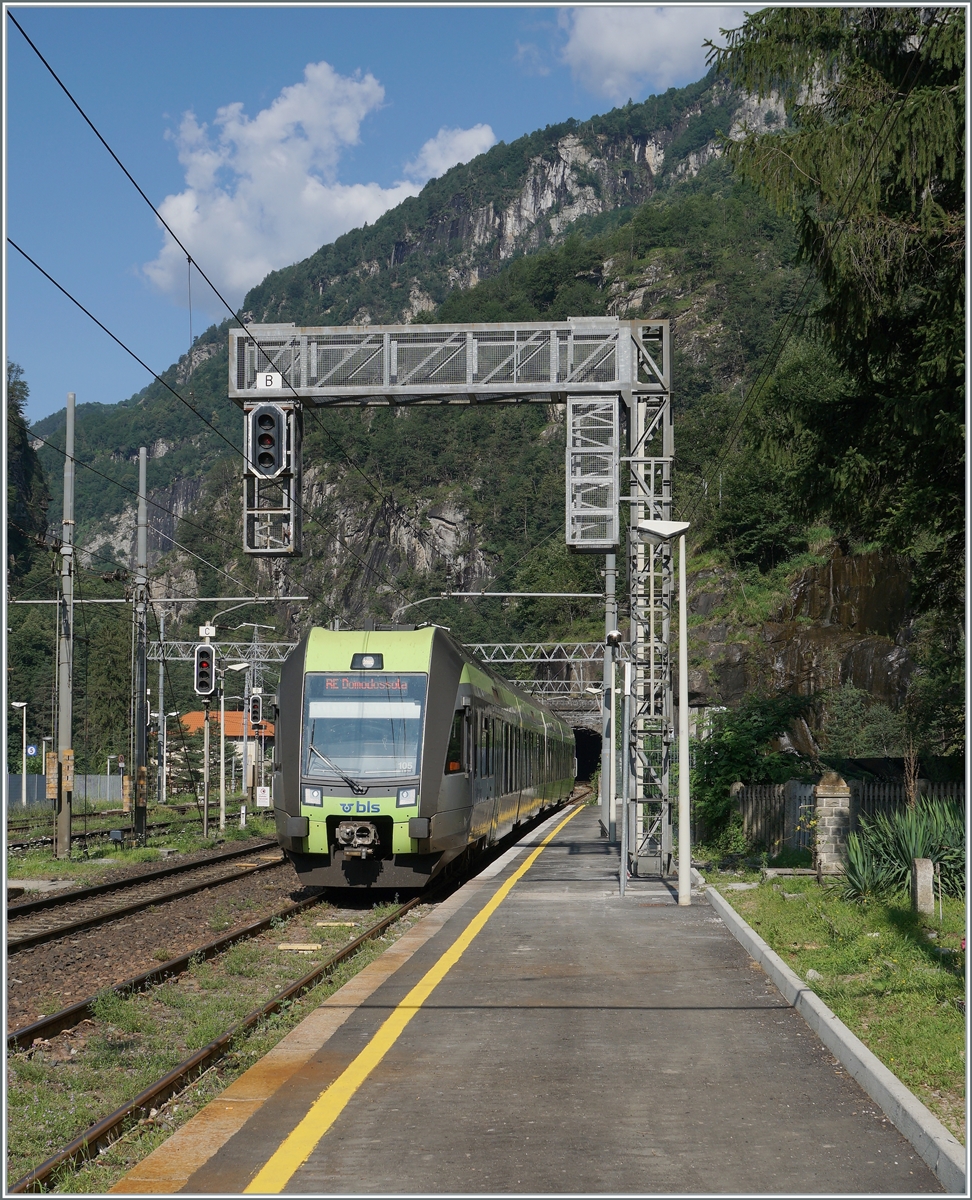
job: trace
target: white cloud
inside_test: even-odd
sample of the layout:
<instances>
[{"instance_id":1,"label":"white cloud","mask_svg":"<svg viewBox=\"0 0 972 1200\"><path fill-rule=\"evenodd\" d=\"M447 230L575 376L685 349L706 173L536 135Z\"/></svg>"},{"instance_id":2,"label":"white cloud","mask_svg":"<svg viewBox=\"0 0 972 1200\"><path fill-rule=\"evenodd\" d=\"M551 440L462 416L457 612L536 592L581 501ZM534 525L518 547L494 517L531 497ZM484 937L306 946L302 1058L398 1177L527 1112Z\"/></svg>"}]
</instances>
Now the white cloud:
<instances>
[{"instance_id":1,"label":"white cloud","mask_svg":"<svg viewBox=\"0 0 972 1200\"><path fill-rule=\"evenodd\" d=\"M595 5L561 10L559 20L568 37L561 56L579 82L589 91L618 103L702 78L706 70L704 40L721 41L719 29L740 26L745 15L743 8L688 5L614 7Z\"/></svg>"},{"instance_id":2,"label":"white cloud","mask_svg":"<svg viewBox=\"0 0 972 1200\"><path fill-rule=\"evenodd\" d=\"M404 167L407 176L423 181L440 176L453 166L468 161L489 149L497 141L494 132L488 124L478 124L468 129L442 127L434 138L429 139L421 148L416 158Z\"/></svg>"},{"instance_id":3,"label":"white cloud","mask_svg":"<svg viewBox=\"0 0 972 1200\"><path fill-rule=\"evenodd\" d=\"M386 189L375 183L345 185L336 178L341 151L359 141L361 121L384 101L384 89L372 75L341 77L326 61L306 66L303 82L284 88L270 106L249 119L239 102L219 108L211 129L191 112L184 114L176 139L180 161L185 171L186 190L167 196L158 209L231 304L238 305L246 291L270 271L300 260L349 229L365 224L419 190L417 182L401 181ZM185 296L186 268L183 254L167 235L159 256L143 268L154 285L180 299Z\"/></svg>"}]
</instances>

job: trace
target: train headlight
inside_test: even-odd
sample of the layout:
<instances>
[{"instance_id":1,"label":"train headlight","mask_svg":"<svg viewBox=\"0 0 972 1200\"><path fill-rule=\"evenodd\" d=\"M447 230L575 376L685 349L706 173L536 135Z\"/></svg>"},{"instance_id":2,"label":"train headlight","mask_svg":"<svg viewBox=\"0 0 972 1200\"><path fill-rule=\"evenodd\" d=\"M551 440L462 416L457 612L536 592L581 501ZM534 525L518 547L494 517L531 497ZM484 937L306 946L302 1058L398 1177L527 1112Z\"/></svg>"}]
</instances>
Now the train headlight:
<instances>
[{"instance_id":1,"label":"train headlight","mask_svg":"<svg viewBox=\"0 0 972 1200\"><path fill-rule=\"evenodd\" d=\"M397 807L403 807L414 806L417 802L417 790L414 786L410 788L399 788L397 794Z\"/></svg>"},{"instance_id":2,"label":"train headlight","mask_svg":"<svg viewBox=\"0 0 972 1200\"><path fill-rule=\"evenodd\" d=\"M322 806L323 802L322 795L322 791L320 788L304 787L304 793L303 804L311 806Z\"/></svg>"}]
</instances>

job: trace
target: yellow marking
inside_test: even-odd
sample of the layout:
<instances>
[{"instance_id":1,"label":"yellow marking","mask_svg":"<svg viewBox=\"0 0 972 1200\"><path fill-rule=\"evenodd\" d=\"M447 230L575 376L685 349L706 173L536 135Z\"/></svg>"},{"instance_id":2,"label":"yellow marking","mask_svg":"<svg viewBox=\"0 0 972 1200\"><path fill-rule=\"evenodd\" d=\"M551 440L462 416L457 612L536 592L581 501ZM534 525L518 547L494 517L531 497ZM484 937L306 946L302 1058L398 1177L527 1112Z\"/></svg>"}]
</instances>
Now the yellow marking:
<instances>
[{"instance_id":1,"label":"yellow marking","mask_svg":"<svg viewBox=\"0 0 972 1200\"><path fill-rule=\"evenodd\" d=\"M277 951L298 951L303 952L320 950L322 947L322 943L282 943L277 946Z\"/></svg>"},{"instance_id":2,"label":"yellow marking","mask_svg":"<svg viewBox=\"0 0 972 1200\"><path fill-rule=\"evenodd\" d=\"M319 921L315 923L317 927L356 927L357 922L336 921Z\"/></svg>"},{"instance_id":3,"label":"yellow marking","mask_svg":"<svg viewBox=\"0 0 972 1200\"><path fill-rule=\"evenodd\" d=\"M280 1194L297 1171L308 1159L320 1141L371 1073L376 1068L432 992L456 963L515 885L530 868L543 850L564 826L582 810L584 806L579 806L564 818L499 889L450 947L411 990L382 1025L371 1040L339 1077L320 1094L308 1112L244 1189L244 1193Z\"/></svg>"}]
</instances>

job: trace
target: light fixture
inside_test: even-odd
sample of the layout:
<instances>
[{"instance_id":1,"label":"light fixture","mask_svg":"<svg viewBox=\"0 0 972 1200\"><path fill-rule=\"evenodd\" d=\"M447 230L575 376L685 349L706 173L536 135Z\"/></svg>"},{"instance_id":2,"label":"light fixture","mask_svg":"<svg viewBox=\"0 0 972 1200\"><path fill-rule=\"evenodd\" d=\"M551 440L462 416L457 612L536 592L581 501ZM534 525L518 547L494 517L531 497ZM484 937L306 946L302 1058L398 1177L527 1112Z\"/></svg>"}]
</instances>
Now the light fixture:
<instances>
[{"instance_id":1,"label":"light fixture","mask_svg":"<svg viewBox=\"0 0 972 1200\"><path fill-rule=\"evenodd\" d=\"M641 535L648 541L656 545L673 539L685 533L690 527L689 521L642 520L637 522L636 532Z\"/></svg>"}]
</instances>

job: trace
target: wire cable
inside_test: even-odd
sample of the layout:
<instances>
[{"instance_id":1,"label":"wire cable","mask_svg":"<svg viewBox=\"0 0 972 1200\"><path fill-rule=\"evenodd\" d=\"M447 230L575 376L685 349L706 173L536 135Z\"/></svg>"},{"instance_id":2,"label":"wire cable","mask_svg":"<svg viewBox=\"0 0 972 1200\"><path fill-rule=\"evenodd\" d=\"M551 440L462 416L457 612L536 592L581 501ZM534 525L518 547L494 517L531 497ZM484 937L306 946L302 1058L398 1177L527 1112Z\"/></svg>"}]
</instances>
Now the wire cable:
<instances>
[{"instance_id":1,"label":"wire cable","mask_svg":"<svg viewBox=\"0 0 972 1200\"><path fill-rule=\"evenodd\" d=\"M239 324L252 344L262 355L268 366L272 366L271 360L246 328L237 311L233 309L183 243L88 116L67 87L8 8L8 14L19 31L82 118L166 230L186 256L189 275L190 333L189 370L191 375L192 359L191 270L194 266L232 318ZM393 503L374 483L330 433L317 416L313 409L308 409L325 434L350 466L363 477L384 503ZM296 399L301 400L289 379L286 384ZM418 532L417 526L408 521L414 532Z\"/></svg>"},{"instance_id":2,"label":"wire cable","mask_svg":"<svg viewBox=\"0 0 972 1200\"><path fill-rule=\"evenodd\" d=\"M199 418L212 431L236 453L243 455L245 461L245 453L231 441L209 421L184 397L150 367L131 349L114 334L79 301L59 283L8 235L7 242L19 253L55 287L152 376L158 382Z\"/></svg>"},{"instance_id":3,"label":"wire cable","mask_svg":"<svg viewBox=\"0 0 972 1200\"><path fill-rule=\"evenodd\" d=\"M237 454L241 456L246 464L250 465L243 450L237 447L199 413L197 409L188 402L163 379L159 376L113 333L105 326L11 239L8 236L8 242L30 263L123 349L129 354L155 378L184 404L212 430ZM326 525L318 518L309 512L299 501L294 501L301 513L337 540L340 545L367 570L392 591L403 598L407 598L406 594L398 585L393 584L374 567L352 549L332 527ZM135 495L139 494L128 487L124 489ZM172 513L161 505L155 505L164 511ZM105 475L101 476L112 482L118 483ZM55 446L58 451L66 456L66 452ZM227 544L231 544L222 538L217 538ZM43 439L39 439L46 444L52 444ZM125 485L117 484L124 488ZM203 532L209 532L203 528Z\"/></svg>"},{"instance_id":4,"label":"wire cable","mask_svg":"<svg viewBox=\"0 0 972 1200\"><path fill-rule=\"evenodd\" d=\"M215 532L195 523L147 496L147 503L165 513L185 522L189 526L226 545L233 549L237 549L236 545ZM74 462L124 491L138 498L139 494L136 490L116 479L103 473L88 463L75 457ZM31 430L31 436L44 445L67 458L66 450Z\"/></svg>"},{"instance_id":5,"label":"wire cable","mask_svg":"<svg viewBox=\"0 0 972 1200\"><path fill-rule=\"evenodd\" d=\"M216 285L205 272L182 241L156 207L145 193L131 173L103 136L94 123L85 112L59 75L49 63L37 47L23 27L13 15L11 11L7 9L7 15L17 27L20 33L42 63L61 90L65 94L91 131L112 157L114 161L125 175L127 179L149 207L157 219L175 243L186 256L187 268L190 272L190 281L193 265L209 286L213 293L230 315L245 333L248 339L263 357L268 366L272 366L271 360L263 348L246 328L239 315L224 297ZM232 445L226 437L206 420L202 414L172 388L167 384L165 380L157 376L153 370L148 366L110 331L96 318L91 316L89 312L63 288L39 266L22 250L11 239L7 239L16 250L23 254L26 259L40 271L42 275L46 276L51 283L63 293L87 315L103 330L129 354L153 376L178 398L183 403L189 408L207 425L225 441L228 445ZM358 464L354 461L337 441L319 419L316 412L312 409L305 409L312 413L320 428L336 447L346 461L367 483L385 504L394 504L394 500L390 500L378 486L367 475ZM319 527L332 534L341 546L351 554L367 570L378 577L385 585L404 598L407 595L401 589L392 584L387 580L375 569L343 542L339 536L327 527L315 517L311 516L311 520L316 522ZM287 386L293 393L295 400L300 401L300 397L296 391L292 383L287 380ZM412 521L408 520L408 523L415 533L420 532ZM244 457L246 463L246 455L235 446L232 448ZM190 371L192 366L192 347L190 347ZM298 508L303 512L307 511L298 502Z\"/></svg>"}]
</instances>

